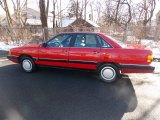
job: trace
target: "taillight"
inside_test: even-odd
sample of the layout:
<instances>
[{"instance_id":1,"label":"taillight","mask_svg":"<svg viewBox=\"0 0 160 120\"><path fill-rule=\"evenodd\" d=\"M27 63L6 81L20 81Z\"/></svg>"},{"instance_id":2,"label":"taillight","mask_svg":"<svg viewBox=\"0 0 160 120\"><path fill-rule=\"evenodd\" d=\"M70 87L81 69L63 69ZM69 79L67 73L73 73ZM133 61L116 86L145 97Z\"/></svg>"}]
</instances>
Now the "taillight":
<instances>
[{"instance_id":1,"label":"taillight","mask_svg":"<svg viewBox=\"0 0 160 120\"><path fill-rule=\"evenodd\" d=\"M153 60L153 55L148 55L147 58L147 62L152 62Z\"/></svg>"}]
</instances>

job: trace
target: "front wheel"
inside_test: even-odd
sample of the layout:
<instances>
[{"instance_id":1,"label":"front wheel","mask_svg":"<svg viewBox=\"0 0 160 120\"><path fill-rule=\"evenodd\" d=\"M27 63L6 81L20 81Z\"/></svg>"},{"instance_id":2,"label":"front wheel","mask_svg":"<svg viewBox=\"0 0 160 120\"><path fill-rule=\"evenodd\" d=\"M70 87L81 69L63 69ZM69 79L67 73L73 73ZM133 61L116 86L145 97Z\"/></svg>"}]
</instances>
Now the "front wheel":
<instances>
[{"instance_id":1,"label":"front wheel","mask_svg":"<svg viewBox=\"0 0 160 120\"><path fill-rule=\"evenodd\" d=\"M98 72L99 72L99 76L101 80L107 83L111 83L116 81L120 76L120 71L119 70L115 65L111 64L105 64L101 66Z\"/></svg>"},{"instance_id":2,"label":"front wheel","mask_svg":"<svg viewBox=\"0 0 160 120\"><path fill-rule=\"evenodd\" d=\"M34 71L35 71L36 67L36 66L33 60L31 59L33 58L27 57L23 57L21 60L21 66L22 70L28 73L30 73Z\"/></svg>"}]
</instances>

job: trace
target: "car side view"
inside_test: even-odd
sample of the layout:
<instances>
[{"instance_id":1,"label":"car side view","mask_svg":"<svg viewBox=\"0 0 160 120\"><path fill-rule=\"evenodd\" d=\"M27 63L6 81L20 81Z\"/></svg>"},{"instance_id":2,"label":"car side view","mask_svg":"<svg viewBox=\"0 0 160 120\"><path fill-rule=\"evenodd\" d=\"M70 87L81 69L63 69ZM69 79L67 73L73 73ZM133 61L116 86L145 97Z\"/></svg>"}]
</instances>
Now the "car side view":
<instances>
[{"instance_id":1,"label":"car side view","mask_svg":"<svg viewBox=\"0 0 160 120\"><path fill-rule=\"evenodd\" d=\"M122 44L113 38L101 33L85 33L75 32L73 33L63 33L59 34L52 38L48 41L42 44L38 45L33 45L14 48L10 49L8 59L16 63L20 63L23 70L28 73L34 72L38 66L48 66L57 67L83 69L96 71L99 75L99 78L103 81L108 83L112 83L120 78L121 74L126 73L152 73L155 68L150 65L153 59L152 51L143 49L138 49L124 48Z\"/></svg>"}]
</instances>

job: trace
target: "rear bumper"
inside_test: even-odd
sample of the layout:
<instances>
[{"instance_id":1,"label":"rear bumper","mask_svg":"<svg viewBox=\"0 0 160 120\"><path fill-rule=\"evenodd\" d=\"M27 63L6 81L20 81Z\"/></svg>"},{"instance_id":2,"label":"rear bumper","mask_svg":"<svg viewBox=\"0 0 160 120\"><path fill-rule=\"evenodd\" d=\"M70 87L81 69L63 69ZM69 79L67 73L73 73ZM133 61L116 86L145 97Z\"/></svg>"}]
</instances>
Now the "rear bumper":
<instances>
[{"instance_id":1,"label":"rear bumper","mask_svg":"<svg viewBox=\"0 0 160 120\"><path fill-rule=\"evenodd\" d=\"M7 58L11 61L17 63L19 63L18 58L18 56L10 55L8 55Z\"/></svg>"},{"instance_id":2,"label":"rear bumper","mask_svg":"<svg viewBox=\"0 0 160 120\"><path fill-rule=\"evenodd\" d=\"M120 65L121 71L121 73L153 73L155 68L154 66L146 65L136 65L132 64L134 65L130 64L122 64Z\"/></svg>"}]
</instances>

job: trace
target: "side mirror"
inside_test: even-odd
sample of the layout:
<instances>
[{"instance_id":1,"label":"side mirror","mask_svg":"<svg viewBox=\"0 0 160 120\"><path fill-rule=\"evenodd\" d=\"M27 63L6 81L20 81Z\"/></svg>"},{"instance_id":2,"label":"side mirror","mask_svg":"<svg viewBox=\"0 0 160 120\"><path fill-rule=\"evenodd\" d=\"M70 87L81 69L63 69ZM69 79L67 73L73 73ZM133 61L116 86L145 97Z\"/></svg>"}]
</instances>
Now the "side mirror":
<instances>
[{"instance_id":1,"label":"side mirror","mask_svg":"<svg viewBox=\"0 0 160 120\"><path fill-rule=\"evenodd\" d=\"M41 47L42 46L43 47L47 47L47 43L42 43Z\"/></svg>"}]
</instances>

